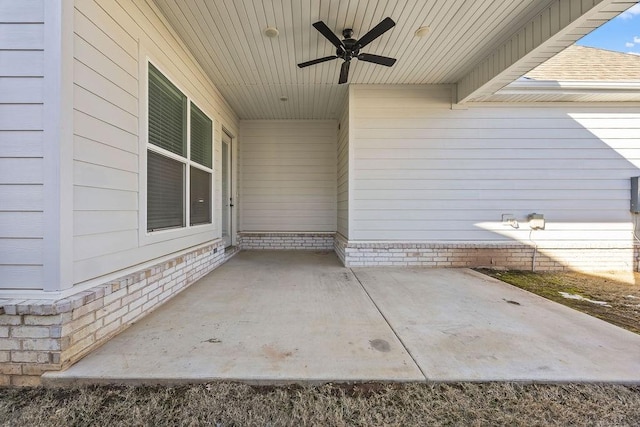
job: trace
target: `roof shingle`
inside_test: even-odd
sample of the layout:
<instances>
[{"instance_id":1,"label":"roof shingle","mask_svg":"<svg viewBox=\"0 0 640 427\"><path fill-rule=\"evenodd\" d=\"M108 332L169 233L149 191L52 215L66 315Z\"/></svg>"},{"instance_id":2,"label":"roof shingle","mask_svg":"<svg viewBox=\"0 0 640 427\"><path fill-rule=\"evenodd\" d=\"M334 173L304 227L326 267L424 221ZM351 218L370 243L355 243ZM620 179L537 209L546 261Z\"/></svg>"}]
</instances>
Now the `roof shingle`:
<instances>
[{"instance_id":1,"label":"roof shingle","mask_svg":"<svg viewBox=\"0 0 640 427\"><path fill-rule=\"evenodd\" d=\"M527 73L524 77L529 79L540 80L571 81L640 81L640 56L583 46L571 45L566 49Z\"/></svg>"}]
</instances>

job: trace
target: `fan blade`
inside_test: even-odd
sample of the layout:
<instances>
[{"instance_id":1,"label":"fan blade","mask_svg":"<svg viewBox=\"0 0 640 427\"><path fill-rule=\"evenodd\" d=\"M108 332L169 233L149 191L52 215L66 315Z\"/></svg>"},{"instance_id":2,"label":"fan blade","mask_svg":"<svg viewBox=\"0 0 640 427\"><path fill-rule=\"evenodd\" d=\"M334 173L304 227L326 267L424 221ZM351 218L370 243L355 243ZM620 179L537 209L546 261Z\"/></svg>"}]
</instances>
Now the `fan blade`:
<instances>
[{"instance_id":1,"label":"fan blade","mask_svg":"<svg viewBox=\"0 0 640 427\"><path fill-rule=\"evenodd\" d=\"M298 64L298 68L302 68L313 65L332 60L339 58L337 56L333 55L334 56L329 56L309 61Z\"/></svg>"},{"instance_id":2,"label":"fan blade","mask_svg":"<svg viewBox=\"0 0 640 427\"><path fill-rule=\"evenodd\" d=\"M367 45L390 29L395 26L395 22L389 17L387 17L362 37L358 41L356 44L361 48L365 47Z\"/></svg>"},{"instance_id":3,"label":"fan blade","mask_svg":"<svg viewBox=\"0 0 640 427\"><path fill-rule=\"evenodd\" d=\"M344 51L344 44L328 26L322 21L317 22L312 25L339 50L341 47Z\"/></svg>"},{"instance_id":4,"label":"fan blade","mask_svg":"<svg viewBox=\"0 0 640 427\"><path fill-rule=\"evenodd\" d=\"M348 78L350 63L350 61L345 61L342 65L338 84L343 84L347 82Z\"/></svg>"},{"instance_id":5,"label":"fan blade","mask_svg":"<svg viewBox=\"0 0 640 427\"><path fill-rule=\"evenodd\" d=\"M374 55L375 54L360 53L357 58L360 60L386 66L388 67L393 66L397 59L384 56Z\"/></svg>"}]
</instances>

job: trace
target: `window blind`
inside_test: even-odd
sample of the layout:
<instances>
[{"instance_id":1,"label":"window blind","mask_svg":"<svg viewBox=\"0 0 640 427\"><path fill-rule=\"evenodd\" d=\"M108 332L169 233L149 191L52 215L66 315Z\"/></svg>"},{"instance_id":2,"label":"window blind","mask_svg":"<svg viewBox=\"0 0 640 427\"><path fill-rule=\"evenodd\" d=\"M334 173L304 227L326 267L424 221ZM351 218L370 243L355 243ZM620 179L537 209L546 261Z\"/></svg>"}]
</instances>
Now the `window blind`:
<instances>
[{"instance_id":1,"label":"window blind","mask_svg":"<svg viewBox=\"0 0 640 427\"><path fill-rule=\"evenodd\" d=\"M206 167L211 168L212 166L212 122L198 107L191 103L191 160L196 162Z\"/></svg>"},{"instance_id":2,"label":"window blind","mask_svg":"<svg viewBox=\"0 0 640 427\"><path fill-rule=\"evenodd\" d=\"M186 157L187 153L187 97L183 94L149 62L148 122L149 126L148 133L149 143L165 149L173 153Z\"/></svg>"},{"instance_id":3,"label":"window blind","mask_svg":"<svg viewBox=\"0 0 640 427\"><path fill-rule=\"evenodd\" d=\"M183 163L148 150L147 155L147 230L150 231L173 227L181 227L185 226L184 215L184 196L185 168Z\"/></svg>"},{"instance_id":4,"label":"window blind","mask_svg":"<svg viewBox=\"0 0 640 427\"><path fill-rule=\"evenodd\" d=\"M195 167L191 166L190 169L190 224L194 225L198 224L211 223L211 174Z\"/></svg>"}]
</instances>

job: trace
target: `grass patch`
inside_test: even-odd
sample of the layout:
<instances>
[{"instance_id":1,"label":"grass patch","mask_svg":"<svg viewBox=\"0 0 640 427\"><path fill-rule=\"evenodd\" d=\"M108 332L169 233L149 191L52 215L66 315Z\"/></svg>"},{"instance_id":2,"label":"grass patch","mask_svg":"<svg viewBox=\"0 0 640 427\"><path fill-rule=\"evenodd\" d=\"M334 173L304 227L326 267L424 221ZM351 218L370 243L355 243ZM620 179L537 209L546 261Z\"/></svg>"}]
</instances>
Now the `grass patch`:
<instances>
[{"instance_id":1,"label":"grass patch","mask_svg":"<svg viewBox=\"0 0 640 427\"><path fill-rule=\"evenodd\" d=\"M242 384L220 382L211 384L170 387L137 387L96 386L67 389L0 389L0 424L5 425L55 426L137 425L142 426L190 426L203 425L226 426L277 426L320 425L324 426L425 425L640 425L640 386L584 384L549 385L510 383L395 384L327 385L312 387L293 386L279 387L254 387Z\"/></svg>"},{"instance_id":2,"label":"grass patch","mask_svg":"<svg viewBox=\"0 0 640 427\"><path fill-rule=\"evenodd\" d=\"M543 272L539 273L526 271L498 271L479 268L480 272L541 296L570 307L631 331L640 334L640 273L633 273L633 284L617 278L615 274L600 276L574 272ZM573 295L577 295L585 299L571 299L562 296L561 292ZM585 300L586 299L607 303L605 305L599 304Z\"/></svg>"}]
</instances>

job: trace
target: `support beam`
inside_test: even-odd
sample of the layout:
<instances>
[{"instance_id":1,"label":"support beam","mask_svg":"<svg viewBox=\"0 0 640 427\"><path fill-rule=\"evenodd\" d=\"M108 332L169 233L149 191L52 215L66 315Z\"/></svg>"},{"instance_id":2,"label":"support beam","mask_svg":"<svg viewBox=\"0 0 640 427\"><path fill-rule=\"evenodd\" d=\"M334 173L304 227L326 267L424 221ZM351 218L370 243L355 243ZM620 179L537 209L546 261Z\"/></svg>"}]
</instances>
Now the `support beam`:
<instances>
[{"instance_id":1,"label":"support beam","mask_svg":"<svg viewBox=\"0 0 640 427\"><path fill-rule=\"evenodd\" d=\"M522 76L529 71L575 42L583 36L637 3L637 0L554 0L539 15L529 22L506 42L496 49L457 82L458 103L481 100Z\"/></svg>"}]
</instances>

